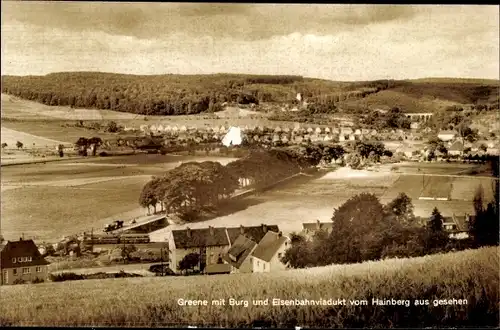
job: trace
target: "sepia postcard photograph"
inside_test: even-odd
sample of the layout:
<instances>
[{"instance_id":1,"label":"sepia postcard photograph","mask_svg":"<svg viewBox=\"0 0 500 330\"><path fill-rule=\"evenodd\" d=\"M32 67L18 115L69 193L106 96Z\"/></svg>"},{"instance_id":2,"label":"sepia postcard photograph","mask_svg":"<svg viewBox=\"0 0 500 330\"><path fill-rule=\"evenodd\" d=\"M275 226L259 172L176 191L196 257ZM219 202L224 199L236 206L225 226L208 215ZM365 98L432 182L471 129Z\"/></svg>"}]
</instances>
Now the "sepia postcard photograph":
<instances>
[{"instance_id":1,"label":"sepia postcard photograph","mask_svg":"<svg viewBox=\"0 0 500 330\"><path fill-rule=\"evenodd\" d=\"M86 1L1 1L1 106L0 327L61 327L271 329L356 328L500 328L499 208L500 104L500 5L454 5L221 3Z\"/></svg>"}]
</instances>

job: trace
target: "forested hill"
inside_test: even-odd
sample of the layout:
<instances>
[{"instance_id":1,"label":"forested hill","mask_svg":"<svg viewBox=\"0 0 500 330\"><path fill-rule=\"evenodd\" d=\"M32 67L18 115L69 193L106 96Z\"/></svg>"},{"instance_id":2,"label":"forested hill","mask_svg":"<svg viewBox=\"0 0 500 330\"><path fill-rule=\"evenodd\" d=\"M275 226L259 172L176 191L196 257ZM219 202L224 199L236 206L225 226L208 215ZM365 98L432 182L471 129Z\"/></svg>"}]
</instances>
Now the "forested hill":
<instances>
[{"instance_id":1,"label":"forested hill","mask_svg":"<svg viewBox=\"0 0 500 330\"><path fill-rule=\"evenodd\" d=\"M448 99L453 102L466 103L488 102L498 98L498 84L485 83L431 82L420 82L385 80L362 82L339 82L295 76L251 75L233 74L187 75L133 75L95 72L64 72L50 74L43 76L2 76L2 92L48 105L69 106L79 108L89 108L106 109L140 114L159 115L171 115L192 114L219 111L223 102L236 102L243 104L268 102L281 103L295 103L297 92L310 102L325 104L324 110L335 109L335 105L340 102L373 96L382 91L393 90L412 97L434 97Z\"/></svg>"}]
</instances>

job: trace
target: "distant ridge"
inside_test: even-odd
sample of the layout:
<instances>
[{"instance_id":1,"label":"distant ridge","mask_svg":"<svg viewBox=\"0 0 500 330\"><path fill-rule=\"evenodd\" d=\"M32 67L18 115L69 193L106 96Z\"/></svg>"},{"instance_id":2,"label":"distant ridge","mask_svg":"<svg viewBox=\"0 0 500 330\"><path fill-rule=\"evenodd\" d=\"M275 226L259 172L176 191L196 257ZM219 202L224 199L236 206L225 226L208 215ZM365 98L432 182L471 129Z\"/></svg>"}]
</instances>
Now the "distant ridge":
<instances>
[{"instance_id":1,"label":"distant ridge","mask_svg":"<svg viewBox=\"0 0 500 330\"><path fill-rule=\"evenodd\" d=\"M488 109L494 109L498 103L499 80L459 78L422 78L411 80L396 80L386 79L370 81L344 82L312 78L294 75L265 75L225 73L192 75L169 74L155 75L140 75L99 72L79 71L53 73L42 76L2 76L2 92L22 98L52 106L68 106L73 108L111 110L132 113L138 115L181 115L220 112L227 103L244 105L268 103L277 107L297 105L296 97L299 92L308 105L306 111L313 113L345 113L398 107L404 112L434 112L443 110L454 105L477 104L486 105ZM257 107L255 111L263 111Z\"/></svg>"}]
</instances>

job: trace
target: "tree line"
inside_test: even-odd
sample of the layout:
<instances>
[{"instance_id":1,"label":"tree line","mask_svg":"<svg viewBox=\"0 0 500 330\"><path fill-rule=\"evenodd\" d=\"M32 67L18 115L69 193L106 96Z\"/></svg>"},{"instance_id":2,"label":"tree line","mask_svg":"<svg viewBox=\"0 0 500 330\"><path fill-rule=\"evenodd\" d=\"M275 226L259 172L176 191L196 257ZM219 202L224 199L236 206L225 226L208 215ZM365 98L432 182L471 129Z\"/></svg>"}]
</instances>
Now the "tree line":
<instances>
[{"instance_id":1,"label":"tree line","mask_svg":"<svg viewBox=\"0 0 500 330\"><path fill-rule=\"evenodd\" d=\"M476 213L469 225L468 231L470 236L468 239L458 240L449 237L449 233L443 228L443 217L436 207L425 223L419 223L413 213L413 205L411 199L406 194L402 193L386 205L382 205L374 194L362 193L351 198L338 208L334 210L331 233L324 231L318 231L311 238L298 234L291 234L291 248L285 252L282 262L289 264L293 268L303 268L335 264L354 263L371 260L376 260L392 257L415 257L433 253L498 244L499 225L498 220L498 186L495 192L495 201L491 202L484 209L481 192L477 193L474 201Z\"/></svg>"},{"instance_id":2,"label":"tree line","mask_svg":"<svg viewBox=\"0 0 500 330\"><path fill-rule=\"evenodd\" d=\"M229 198L241 187L239 179L245 179L252 187L261 188L285 178L289 177L317 164L324 158L340 158L344 151L339 147L328 147L324 149L316 147L306 147L302 148L279 148L267 150L258 149L249 151L248 155L224 166L217 162L189 162L182 164L160 176L154 177L143 187L139 199L140 205L156 213L158 205L161 211L169 213L189 214L216 208L223 202Z\"/></svg>"}]
</instances>

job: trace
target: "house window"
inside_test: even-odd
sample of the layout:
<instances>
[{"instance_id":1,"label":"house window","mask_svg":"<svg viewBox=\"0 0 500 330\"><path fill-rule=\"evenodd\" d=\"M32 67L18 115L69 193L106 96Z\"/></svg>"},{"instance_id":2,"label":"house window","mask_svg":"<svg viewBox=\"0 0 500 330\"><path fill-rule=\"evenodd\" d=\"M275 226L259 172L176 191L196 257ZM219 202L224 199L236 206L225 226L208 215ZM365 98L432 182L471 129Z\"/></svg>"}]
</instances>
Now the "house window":
<instances>
[{"instance_id":1,"label":"house window","mask_svg":"<svg viewBox=\"0 0 500 330\"><path fill-rule=\"evenodd\" d=\"M36 272L41 272L42 271L40 266L37 266L36 268Z\"/></svg>"},{"instance_id":2,"label":"house window","mask_svg":"<svg viewBox=\"0 0 500 330\"><path fill-rule=\"evenodd\" d=\"M16 277L17 273L17 269L14 268L13 271L13 275L15 275Z\"/></svg>"},{"instance_id":3,"label":"house window","mask_svg":"<svg viewBox=\"0 0 500 330\"><path fill-rule=\"evenodd\" d=\"M18 257L18 262L22 262L23 260L23 258L22 257Z\"/></svg>"},{"instance_id":4,"label":"house window","mask_svg":"<svg viewBox=\"0 0 500 330\"><path fill-rule=\"evenodd\" d=\"M260 262L258 260L257 262L257 266L260 266Z\"/></svg>"},{"instance_id":5,"label":"house window","mask_svg":"<svg viewBox=\"0 0 500 330\"><path fill-rule=\"evenodd\" d=\"M31 262L32 261L32 257L30 257L32 256L28 257L28 261Z\"/></svg>"},{"instance_id":6,"label":"house window","mask_svg":"<svg viewBox=\"0 0 500 330\"><path fill-rule=\"evenodd\" d=\"M23 274L29 274L30 272L30 268L23 268L22 271Z\"/></svg>"},{"instance_id":7,"label":"house window","mask_svg":"<svg viewBox=\"0 0 500 330\"><path fill-rule=\"evenodd\" d=\"M7 278L8 276L7 271L3 271L3 283L6 283L7 282Z\"/></svg>"},{"instance_id":8,"label":"house window","mask_svg":"<svg viewBox=\"0 0 500 330\"><path fill-rule=\"evenodd\" d=\"M12 263L16 263L16 258L12 258Z\"/></svg>"}]
</instances>

